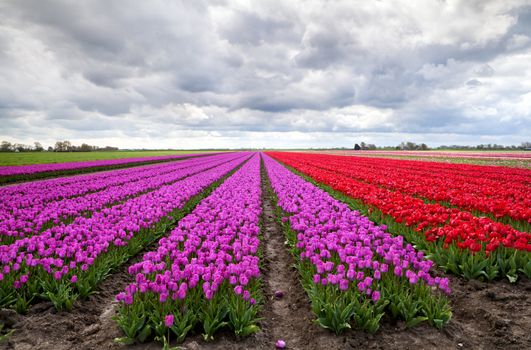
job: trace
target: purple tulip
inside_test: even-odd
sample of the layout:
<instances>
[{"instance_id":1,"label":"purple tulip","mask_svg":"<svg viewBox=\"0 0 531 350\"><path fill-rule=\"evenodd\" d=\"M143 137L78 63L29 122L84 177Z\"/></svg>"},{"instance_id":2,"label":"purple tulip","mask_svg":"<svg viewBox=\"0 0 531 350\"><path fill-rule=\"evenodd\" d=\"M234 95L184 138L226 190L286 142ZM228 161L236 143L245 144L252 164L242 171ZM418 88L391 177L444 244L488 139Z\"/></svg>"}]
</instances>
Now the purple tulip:
<instances>
[{"instance_id":1,"label":"purple tulip","mask_svg":"<svg viewBox=\"0 0 531 350\"><path fill-rule=\"evenodd\" d=\"M395 278L405 278L410 284L416 284L420 278L428 285L437 285L445 294L450 292L447 278L440 284L429 272L433 263L427 260L409 244L405 244L402 236L393 237L385 231L386 227L376 225L358 212L350 209L346 204L336 200L327 193L296 175L266 155L264 162L273 190L277 196L279 205L289 216L287 221L296 234L296 246L300 251L301 260L309 262L314 270L313 280L315 284L336 286L343 291L354 288L376 302L380 297L379 282L391 267ZM359 282L350 284L354 280Z\"/></svg>"},{"instance_id":2,"label":"purple tulip","mask_svg":"<svg viewBox=\"0 0 531 350\"><path fill-rule=\"evenodd\" d=\"M20 267L24 265L29 269L30 275L33 270L44 270L53 278L59 281L71 272L78 273L87 271L101 254L106 254L109 248L125 246L138 231L151 227L174 210L181 207L193 196L200 193L208 186L250 157L249 153L230 153L221 155L191 160L177 164L164 164L172 178L160 177L165 180L158 184L154 190L138 196L134 196L125 202L93 212L91 217L78 216L69 224L60 223L32 236L17 240L10 244L0 245L0 267L4 277L8 275L15 280L23 275ZM58 185L57 192L73 198L83 198L83 196L76 197L76 191L66 191L65 187L75 189L75 180L62 187ZM9 190L0 189L0 195L6 191L15 195L13 188L20 186L31 189L37 181L31 184L23 184L9 187ZM132 303L132 293L128 293L123 302ZM154 269L164 269L164 262L161 266L153 266ZM145 189L145 184L134 191ZM16 284L20 289L26 286ZM30 196L32 191L27 192L23 192ZM83 275L76 274L80 280ZM150 173L145 169L144 175ZM4 213L0 207L0 215ZM152 181L151 177L145 181ZM4 223L0 219L0 226ZM46 193L53 192L48 189ZM109 193L110 198L114 193ZM51 201L47 198L44 202Z\"/></svg>"},{"instance_id":3,"label":"purple tulip","mask_svg":"<svg viewBox=\"0 0 531 350\"><path fill-rule=\"evenodd\" d=\"M44 224L54 223L59 225L62 220L87 212L99 210L110 204L127 198L141 192L158 188L202 169L226 162L226 155L215 155L182 161L114 171L110 173L83 175L21 184L0 189L0 237L7 236L18 238L31 235L40 231ZM122 230L114 242L117 246L126 244L123 240L126 232Z\"/></svg>"},{"instance_id":4,"label":"purple tulip","mask_svg":"<svg viewBox=\"0 0 531 350\"><path fill-rule=\"evenodd\" d=\"M164 323L166 327L171 328L173 326L174 322L174 315L172 314L167 314L164 319Z\"/></svg>"},{"instance_id":5,"label":"purple tulip","mask_svg":"<svg viewBox=\"0 0 531 350\"><path fill-rule=\"evenodd\" d=\"M144 308L164 308L169 307L178 309L185 305L190 308L197 307L187 300L188 295L196 296L199 292L203 303L214 298L218 292L229 293L251 305L255 305L256 301L250 288L254 280L260 277L260 262L258 256L260 221L262 210L261 195L260 156L256 154L237 171L197 205L193 211L179 221L176 228L172 230L168 236L160 239L156 249L145 254L141 261L129 267L128 271L134 278L134 282L127 287L124 293L117 296L125 309L131 303L142 303L153 295L154 303L144 303ZM134 293L142 293L141 297L132 299ZM234 162L241 162L241 154L238 158ZM249 154L244 154L244 158L249 158ZM234 168L234 163L229 164Z\"/></svg>"}]
</instances>

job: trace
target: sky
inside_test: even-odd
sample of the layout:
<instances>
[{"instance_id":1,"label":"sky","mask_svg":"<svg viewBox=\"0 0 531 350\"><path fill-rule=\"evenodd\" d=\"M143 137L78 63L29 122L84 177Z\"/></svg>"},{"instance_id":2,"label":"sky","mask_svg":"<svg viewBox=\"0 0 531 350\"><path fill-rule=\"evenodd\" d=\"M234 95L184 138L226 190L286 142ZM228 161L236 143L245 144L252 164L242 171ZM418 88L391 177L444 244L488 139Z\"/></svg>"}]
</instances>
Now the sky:
<instances>
[{"instance_id":1,"label":"sky","mask_svg":"<svg viewBox=\"0 0 531 350\"><path fill-rule=\"evenodd\" d=\"M95 0L87 1L1 0L0 5L0 140L30 144L37 141L49 146L59 140L125 148L224 148L257 147L279 148L350 147L362 141L379 145L396 145L403 141L422 142L432 146L455 144L474 145L483 143L516 144L531 140L531 0L457 1L408 0L404 1L293 1L125 1Z\"/></svg>"}]
</instances>

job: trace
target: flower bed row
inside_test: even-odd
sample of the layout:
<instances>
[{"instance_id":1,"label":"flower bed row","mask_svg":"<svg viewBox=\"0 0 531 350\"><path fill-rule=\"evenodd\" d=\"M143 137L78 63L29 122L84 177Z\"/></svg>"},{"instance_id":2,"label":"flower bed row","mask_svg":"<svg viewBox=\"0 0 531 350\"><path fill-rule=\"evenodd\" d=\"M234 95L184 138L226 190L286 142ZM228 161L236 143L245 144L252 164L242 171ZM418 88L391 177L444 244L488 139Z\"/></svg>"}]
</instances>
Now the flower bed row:
<instances>
[{"instance_id":1,"label":"flower bed row","mask_svg":"<svg viewBox=\"0 0 531 350\"><path fill-rule=\"evenodd\" d=\"M399 166L406 166L413 169L417 168L422 169L428 166L435 171L441 171L450 170L456 173L473 176L481 172L482 178L494 180L512 181L516 183L521 183L530 184L531 180L529 177L529 169L523 168L499 166L495 165L484 165L449 162L435 161L432 159L425 158L421 160L415 159L378 158L385 159L391 162L395 162L394 165ZM356 159L373 159L374 152L368 152L334 151L333 154L347 156L356 156ZM418 157L408 152L403 156L408 156ZM445 157L445 159L451 160L453 157ZM462 157L456 157L453 159L464 158ZM368 157L362 157L366 155Z\"/></svg>"},{"instance_id":2,"label":"flower bed row","mask_svg":"<svg viewBox=\"0 0 531 350\"><path fill-rule=\"evenodd\" d=\"M118 185L148 177L154 176L157 172L162 173L166 173L168 168L171 169L181 162L187 162L197 158L190 158L177 162L167 162L110 171L63 177L17 184L16 185L0 187L0 210L5 211L10 211L42 204L47 202L70 198L102 190L110 186ZM197 157L198 160L204 158L211 158L216 156Z\"/></svg>"},{"instance_id":3,"label":"flower bed row","mask_svg":"<svg viewBox=\"0 0 531 350\"><path fill-rule=\"evenodd\" d=\"M202 154L181 154L179 155L156 156L150 157L127 158L74 162L57 163L7 166L0 166L0 178L15 175L28 175L45 172L53 172L77 169L99 167L106 167L124 164L144 163L162 161L172 160L200 155Z\"/></svg>"},{"instance_id":4,"label":"flower bed row","mask_svg":"<svg viewBox=\"0 0 531 350\"><path fill-rule=\"evenodd\" d=\"M353 324L358 328L372 332L378 329L381 317L387 312L393 317L402 319L412 326L424 321L442 327L452 316L444 293L450 293L448 279L433 276L431 272L432 262L424 258L423 252L418 252L409 244L405 244L401 236L393 237L385 231L385 227L375 225L366 217L361 216L359 212L350 210L347 205L336 200L322 190L297 176L266 155L263 162L274 194L277 198L286 232L294 254L298 260L298 268L301 274L303 285L309 296L318 324L339 333Z\"/></svg>"},{"instance_id":5,"label":"flower bed row","mask_svg":"<svg viewBox=\"0 0 531 350\"><path fill-rule=\"evenodd\" d=\"M474 173L463 175L456 171L460 167L456 165L450 168L436 169L428 162L415 162L425 164L412 166L410 162L382 159L298 153L289 155L295 157L301 162L327 170L336 172L354 179L377 185L393 190L435 201L446 202L450 204L469 211L475 210L491 214L497 218L505 217L531 224L531 186L511 180L489 179ZM529 180L531 180L531 171L529 171ZM502 167L500 173L504 171Z\"/></svg>"},{"instance_id":6,"label":"flower bed row","mask_svg":"<svg viewBox=\"0 0 531 350\"><path fill-rule=\"evenodd\" d=\"M200 172L241 156L237 154L229 154L225 155L194 159L173 164L173 166L166 167L162 170L157 168L143 174L149 176L121 184L109 186L99 192L92 192L86 195L68 198L56 201L42 202L37 196L34 202L41 203L21 209L13 208L11 210L0 210L0 244L8 244L21 237L27 236L38 233L41 229L50 227L70 218L74 218L85 213L91 213L104 207L126 199L155 189L196 173Z\"/></svg>"},{"instance_id":7,"label":"flower bed row","mask_svg":"<svg viewBox=\"0 0 531 350\"><path fill-rule=\"evenodd\" d=\"M477 157L478 158L514 158L531 159L531 153L526 151L503 152L489 151L480 151L476 152L472 151L459 151L455 152L441 151L409 151L411 150L403 151L396 150L386 151L364 150L362 151L356 151L355 154L368 155L379 155L396 156L396 155L407 156L440 157L471 158Z\"/></svg>"},{"instance_id":8,"label":"flower bed row","mask_svg":"<svg viewBox=\"0 0 531 350\"><path fill-rule=\"evenodd\" d=\"M143 261L129 267L129 273L136 279L116 298L121 302L118 321L126 336L123 341L143 341L153 334L168 345L170 335L181 342L190 330L201 324L205 340L212 340L215 330L228 325L239 337L258 331L257 322L258 303L261 298L258 279L260 275L259 262L259 224L261 212L260 167L260 157L256 153L252 158L206 198L188 215L182 219L169 236L160 239L157 249L144 255Z\"/></svg>"},{"instance_id":9,"label":"flower bed row","mask_svg":"<svg viewBox=\"0 0 531 350\"><path fill-rule=\"evenodd\" d=\"M248 158L248 156L238 158L203 172L108 208L95 213L90 218L78 217L70 224L61 224L51 228L35 236L22 238L9 245L0 245L0 307L11 306L20 311L25 311L30 303L43 296L51 300L58 309L69 309L78 296L88 296L111 269L121 264L163 233L169 223L173 222L173 218L180 215L188 209L185 205L192 197L197 196Z\"/></svg>"},{"instance_id":10,"label":"flower bed row","mask_svg":"<svg viewBox=\"0 0 531 350\"><path fill-rule=\"evenodd\" d=\"M449 208L436 204L426 203L420 199L373 185L357 181L333 171L324 170L315 165L300 161L287 153L271 153L275 158L315 180L359 201L361 209L368 208L367 213L373 213L372 218L387 223L393 233L402 235L428 253L435 262L450 271L468 278L486 278L490 280L505 275L514 282L518 274L522 273L531 278L531 263L530 259L531 243L531 234L518 231L509 226L484 217L480 218L454 208Z\"/></svg>"},{"instance_id":11,"label":"flower bed row","mask_svg":"<svg viewBox=\"0 0 531 350\"><path fill-rule=\"evenodd\" d=\"M0 176L0 185L12 182L19 182L61 176L95 172L97 171L118 169L150 164L166 162L195 157L200 157L214 153L199 153L197 154L185 154L170 156L149 157L100 160L84 162L72 162L51 164L18 165L14 166L0 166L5 175Z\"/></svg>"}]
</instances>

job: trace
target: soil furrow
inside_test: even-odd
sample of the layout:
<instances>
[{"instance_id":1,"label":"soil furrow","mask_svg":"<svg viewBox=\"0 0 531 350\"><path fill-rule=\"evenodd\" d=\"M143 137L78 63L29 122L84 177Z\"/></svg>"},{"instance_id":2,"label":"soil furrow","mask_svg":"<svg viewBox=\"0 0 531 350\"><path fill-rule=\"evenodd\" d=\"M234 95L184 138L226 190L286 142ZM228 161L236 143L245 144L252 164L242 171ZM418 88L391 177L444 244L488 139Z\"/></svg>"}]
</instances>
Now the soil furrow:
<instances>
[{"instance_id":1,"label":"soil furrow","mask_svg":"<svg viewBox=\"0 0 531 350\"><path fill-rule=\"evenodd\" d=\"M314 318L310 310L310 306L307 296L298 279L298 272L294 266L294 261L285 242L285 236L282 228L276 220L275 208L271 199L264 169L262 169L263 229L263 262L264 270L263 283L265 302L262 316L264 320L262 325L265 336L270 341L272 349L276 340L281 339L285 341L290 349L307 349L312 347L311 339L307 336L313 326L312 322ZM282 292L283 296L279 298L274 296L276 291Z\"/></svg>"},{"instance_id":2,"label":"soil furrow","mask_svg":"<svg viewBox=\"0 0 531 350\"><path fill-rule=\"evenodd\" d=\"M115 313L115 295L125 288L131 280L131 276L127 274L127 266L122 266L118 271L110 276L100 284L97 292L85 300L75 302L73 312L56 312L51 302L44 302L34 305L26 316L18 316L19 321L15 325L15 331L6 343L2 343L1 349L54 349L58 350L67 349L108 349L118 346L113 343L113 339L121 336L121 332L112 318ZM136 261L141 257L137 257L130 262Z\"/></svg>"}]
</instances>

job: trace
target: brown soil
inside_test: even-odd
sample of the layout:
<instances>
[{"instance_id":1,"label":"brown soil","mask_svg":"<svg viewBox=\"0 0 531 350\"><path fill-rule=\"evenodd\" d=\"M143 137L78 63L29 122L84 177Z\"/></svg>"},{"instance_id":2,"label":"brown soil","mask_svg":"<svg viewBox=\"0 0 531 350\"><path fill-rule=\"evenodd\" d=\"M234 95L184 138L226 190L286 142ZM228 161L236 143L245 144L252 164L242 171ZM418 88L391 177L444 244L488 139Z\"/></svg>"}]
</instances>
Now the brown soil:
<instances>
[{"instance_id":1,"label":"brown soil","mask_svg":"<svg viewBox=\"0 0 531 350\"><path fill-rule=\"evenodd\" d=\"M274 349L276 339L284 339L289 349L504 349L531 349L531 281L523 279L514 284L503 281L487 283L451 277L453 317L445 329L441 331L424 324L409 330L401 321L383 320L380 330L374 335L352 330L338 337L313 323L309 302L298 280L298 274L293 266L294 262L285 245L283 232L275 220L273 207L264 189L263 238L263 288L265 297L260 332L245 339L238 339L228 331L217 335L214 342L205 344L200 335L192 335L180 346L184 349ZM1 349L160 349L161 345L155 342L126 346L114 342L114 338L123 336L113 319L116 307L114 296L123 289L130 280L125 266L101 284L98 293L83 301L77 302L72 313L55 312L50 302L34 305L27 316L18 316L4 310L0 311L0 321L13 326L14 332L9 339L0 345ZM277 290L284 291L284 298L276 299L273 293Z\"/></svg>"}]
</instances>

